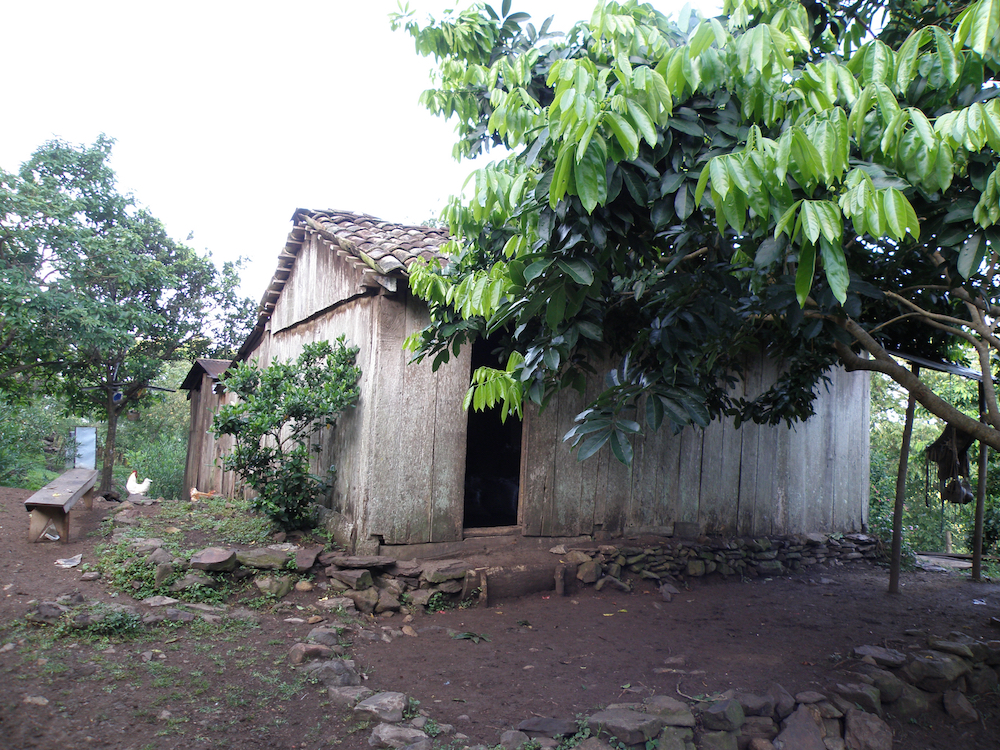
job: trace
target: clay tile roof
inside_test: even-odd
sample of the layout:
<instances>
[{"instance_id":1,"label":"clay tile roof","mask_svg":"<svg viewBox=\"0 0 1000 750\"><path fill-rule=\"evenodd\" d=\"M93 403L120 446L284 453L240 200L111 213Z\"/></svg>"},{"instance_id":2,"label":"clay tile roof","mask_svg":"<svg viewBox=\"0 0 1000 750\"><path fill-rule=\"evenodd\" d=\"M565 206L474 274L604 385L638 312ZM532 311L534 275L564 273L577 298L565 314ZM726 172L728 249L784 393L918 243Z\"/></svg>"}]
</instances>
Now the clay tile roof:
<instances>
[{"instance_id":1,"label":"clay tile roof","mask_svg":"<svg viewBox=\"0 0 1000 750\"><path fill-rule=\"evenodd\" d=\"M444 229L400 225L382 221L369 215L328 210L319 212L299 208L293 216L293 224L314 230L337 247L360 259L375 271L387 275L405 276L405 269L418 258L444 257L437 249L448 240L448 232Z\"/></svg>"},{"instance_id":2,"label":"clay tile roof","mask_svg":"<svg viewBox=\"0 0 1000 750\"><path fill-rule=\"evenodd\" d=\"M344 211L299 209L294 212L292 219L293 225L284 248L279 255L277 268L258 308L258 319L254 329L235 358L238 362L256 345L275 307L308 233L317 233L360 269L391 286L391 278L406 278L408 266L417 260L447 259L439 249L449 238L447 230L429 227L401 225L383 221L373 216Z\"/></svg>"}]
</instances>

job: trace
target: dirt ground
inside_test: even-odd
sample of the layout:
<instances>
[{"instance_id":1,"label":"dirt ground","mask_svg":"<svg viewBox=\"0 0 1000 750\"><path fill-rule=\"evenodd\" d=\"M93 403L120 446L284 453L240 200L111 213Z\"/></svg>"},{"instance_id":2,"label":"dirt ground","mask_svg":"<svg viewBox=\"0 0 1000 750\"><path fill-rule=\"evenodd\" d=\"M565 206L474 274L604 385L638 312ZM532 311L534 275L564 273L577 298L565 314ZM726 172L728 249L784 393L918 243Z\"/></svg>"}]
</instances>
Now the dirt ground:
<instances>
[{"instance_id":1,"label":"dirt ground","mask_svg":"<svg viewBox=\"0 0 1000 750\"><path fill-rule=\"evenodd\" d=\"M886 571L864 565L814 568L801 575L744 582L699 578L669 604L642 581L630 595L579 589L562 598L550 592L474 608L417 616L411 624L418 636L371 640L355 638L349 651L372 689L406 692L437 722L452 724L470 739L453 744L496 744L501 732L531 717L575 718L611 703L636 701L654 693L697 699L732 688L760 692L776 681L792 692L827 687L845 678L854 646L872 644L907 650L925 645L913 629L941 636L956 629L979 638L1000 638L989 619L1000 616L1000 584L968 582L963 571L904 573L902 595L888 596ZM54 560L80 554L92 563L101 520L112 506L99 501L93 511L74 512L68 544L27 544L27 517L21 502L30 492L0 488L0 749L97 748L367 748L371 727L329 703L321 686L307 683L287 664L288 649L314 626L302 621L315 613L316 593L294 593L279 612L256 612L253 625L160 627L148 636L118 642L51 638L51 630L22 623L33 602L79 591L88 600L119 601L99 582L80 581L80 569L59 569ZM1000 717L998 695L974 698L981 722L955 726L938 706L915 722L890 721L898 748L965 750L996 748ZM380 635L403 625L400 615L364 622L366 630ZM484 637L453 639L455 630ZM436 739L442 747L454 741L442 734Z\"/></svg>"}]
</instances>

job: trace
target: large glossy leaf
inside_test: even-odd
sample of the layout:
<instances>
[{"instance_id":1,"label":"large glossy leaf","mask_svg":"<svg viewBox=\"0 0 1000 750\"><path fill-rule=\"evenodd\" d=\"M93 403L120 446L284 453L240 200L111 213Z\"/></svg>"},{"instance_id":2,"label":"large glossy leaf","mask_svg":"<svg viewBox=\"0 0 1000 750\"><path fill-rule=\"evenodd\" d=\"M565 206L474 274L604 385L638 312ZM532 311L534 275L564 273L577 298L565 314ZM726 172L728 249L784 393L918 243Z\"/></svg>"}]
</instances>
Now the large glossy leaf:
<instances>
[{"instance_id":1,"label":"large glossy leaf","mask_svg":"<svg viewBox=\"0 0 1000 750\"><path fill-rule=\"evenodd\" d=\"M838 244L824 240L821 244L821 251L825 273L835 297L841 304L845 303L850 279L847 262L842 247Z\"/></svg>"},{"instance_id":2,"label":"large glossy leaf","mask_svg":"<svg viewBox=\"0 0 1000 750\"><path fill-rule=\"evenodd\" d=\"M810 244L805 244L800 248L799 255L799 262L796 274L795 285L796 297L800 307L804 307L812 286L815 269L815 246Z\"/></svg>"},{"instance_id":3,"label":"large glossy leaf","mask_svg":"<svg viewBox=\"0 0 1000 750\"><path fill-rule=\"evenodd\" d=\"M964 244L958 258L958 271L966 279L970 278L978 269L984 259L987 246L983 235L980 231L970 237Z\"/></svg>"}]
</instances>

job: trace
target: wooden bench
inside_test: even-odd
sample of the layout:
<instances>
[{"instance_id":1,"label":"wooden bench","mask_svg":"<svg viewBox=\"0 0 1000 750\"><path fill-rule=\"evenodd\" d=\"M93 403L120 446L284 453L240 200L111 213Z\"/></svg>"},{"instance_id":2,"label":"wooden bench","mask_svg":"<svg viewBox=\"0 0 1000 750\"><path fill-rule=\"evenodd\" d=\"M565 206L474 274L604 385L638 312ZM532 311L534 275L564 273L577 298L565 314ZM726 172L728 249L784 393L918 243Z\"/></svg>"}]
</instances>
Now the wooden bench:
<instances>
[{"instance_id":1,"label":"wooden bench","mask_svg":"<svg viewBox=\"0 0 1000 750\"><path fill-rule=\"evenodd\" d=\"M38 542L45 538L53 538L46 533L53 528L60 542L64 543L69 540L69 512L81 497L87 510L92 509L94 490L99 471L91 469L73 469L63 474L25 500L24 505L30 514L28 542Z\"/></svg>"}]
</instances>

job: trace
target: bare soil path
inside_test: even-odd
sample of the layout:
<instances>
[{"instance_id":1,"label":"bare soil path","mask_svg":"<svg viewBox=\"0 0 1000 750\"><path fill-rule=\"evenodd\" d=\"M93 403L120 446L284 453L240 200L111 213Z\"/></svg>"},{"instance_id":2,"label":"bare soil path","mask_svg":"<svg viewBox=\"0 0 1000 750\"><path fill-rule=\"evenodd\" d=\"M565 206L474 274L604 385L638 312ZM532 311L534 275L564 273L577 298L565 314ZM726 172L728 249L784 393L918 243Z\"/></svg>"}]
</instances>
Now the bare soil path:
<instances>
[{"instance_id":1,"label":"bare soil path","mask_svg":"<svg viewBox=\"0 0 1000 750\"><path fill-rule=\"evenodd\" d=\"M572 718L614 702L636 701L652 694L698 697L732 688L760 692L776 681L792 692L826 687L842 679L854 646L872 644L907 650L924 644L907 630L942 635L958 630L978 638L1000 638L989 619L1000 616L1000 584L967 582L961 573L920 571L904 574L901 596L886 595L887 577L883 570L862 565L854 567L814 567L802 575L744 582L699 578L669 604L643 582L632 595L580 588L561 598L550 592L476 608L415 616L416 637L388 637L403 624L399 616L364 621L365 630L390 640L356 638L350 650L370 688L408 693L438 722L452 724L470 740L438 737L439 745L496 744L500 732L534 716ZM51 630L23 623L32 602L77 592L89 600L118 601L100 582L81 581L80 569L58 569L54 560L79 554L92 563L103 517L112 506L97 502L93 511L75 511L69 544L27 544L27 517L20 502L31 493L0 488L0 746L3 750L95 748L122 750L165 748L368 748L369 726L328 702L320 685L306 683L287 663L288 649L313 626L300 621L315 613L316 592L291 594L278 611L258 611L253 625L211 628L197 623L157 629L138 638L97 640L52 637ZM994 750L1000 730L1000 702L995 694L975 699L981 722L955 726L938 706L915 722L890 721L898 749ZM485 639L452 639L448 630L485 635Z\"/></svg>"}]
</instances>

